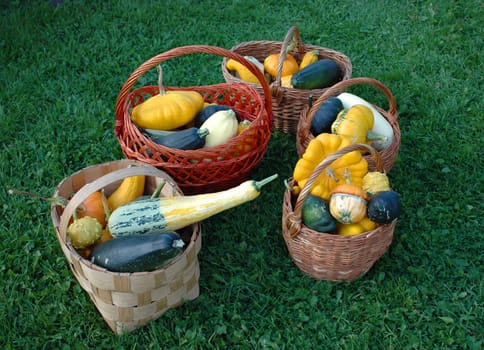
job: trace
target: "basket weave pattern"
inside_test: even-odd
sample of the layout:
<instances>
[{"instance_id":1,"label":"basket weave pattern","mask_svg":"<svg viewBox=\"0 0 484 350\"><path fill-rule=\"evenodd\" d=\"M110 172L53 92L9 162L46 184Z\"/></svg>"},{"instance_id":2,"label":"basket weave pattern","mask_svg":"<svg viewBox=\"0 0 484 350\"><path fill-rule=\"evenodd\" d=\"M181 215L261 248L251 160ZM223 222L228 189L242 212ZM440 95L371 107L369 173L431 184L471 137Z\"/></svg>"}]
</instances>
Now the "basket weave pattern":
<instances>
[{"instance_id":1,"label":"basket weave pattern","mask_svg":"<svg viewBox=\"0 0 484 350\"><path fill-rule=\"evenodd\" d=\"M393 130L394 138L392 144L387 148L378 153L383 163L383 168L386 172L390 171L398 156L401 140L401 134L399 124L395 98L389 89L382 83L375 79L362 77L360 78L354 78L340 82L331 87L320 96L311 107L307 106L302 110L298 123L296 138L296 149L299 156L303 155L305 150L309 143L315 137L310 131L312 119L319 108L328 98L339 95L342 91L354 85L363 84L370 85L378 88L388 99L389 107L388 112L376 105L372 105L389 123ZM372 156L366 156L366 160L368 161L369 169L375 169L376 165Z\"/></svg>"},{"instance_id":2,"label":"basket weave pattern","mask_svg":"<svg viewBox=\"0 0 484 350\"><path fill-rule=\"evenodd\" d=\"M309 96L318 97L328 89L314 89L308 90L282 87L281 84L283 60L282 59L285 55L286 51L292 40L296 42L296 47L290 53L300 62L305 53L315 50L319 51L319 59L331 59L337 63L343 73L342 80L346 80L351 77L352 69L352 65L350 59L342 53L328 48L312 45L304 44L301 40L298 27L291 27L287 33L283 42L273 41L253 41L241 43L231 48L231 50L243 56L253 56L261 62L270 54L279 53L280 55L276 79L270 86L272 97L272 109L274 113L274 127L278 130L287 133L296 133L298 120L303 108L308 105ZM224 58L222 64L222 72L226 82L235 83L243 82L244 81L234 75L228 70L226 64L228 59ZM260 85L252 83L246 83L256 89L263 95L263 90Z\"/></svg>"},{"instance_id":3,"label":"basket weave pattern","mask_svg":"<svg viewBox=\"0 0 484 350\"><path fill-rule=\"evenodd\" d=\"M116 105L116 118L115 131L123 152L128 159L140 160L163 170L176 180L182 191L186 194L209 192L223 190L238 184L247 179L251 171L261 160L267 149L272 129L272 106L269 88L261 72L252 64L236 53L221 48L201 45L193 45L176 48L160 54L150 59L137 68L126 81L119 93ZM180 150L158 145L143 135L131 120L131 111L133 107L159 92L158 86L147 86L131 91L138 79L149 70L159 64L172 58L195 53L206 53L235 59L243 64L261 79L266 98L262 97L257 90L244 83L234 84L223 83L206 86L180 87L166 87L166 90L187 90L200 92L206 102L232 106L242 119L251 121L250 126L242 133L220 146L191 150Z\"/></svg>"},{"instance_id":4,"label":"basket weave pattern","mask_svg":"<svg viewBox=\"0 0 484 350\"><path fill-rule=\"evenodd\" d=\"M168 310L180 305L185 301L197 298L199 294L199 286L198 282L200 273L198 259L198 254L201 248L201 229L198 223L181 231L180 234L186 245L183 252L163 268L151 272L122 273L112 272L93 264L80 256L67 238L66 234L69 221L74 211L90 194L103 188L108 196L117 187L122 179L129 176L146 175L145 193L152 193L160 181L166 181L161 193L162 196L183 195L176 183L165 173L141 162L129 160L121 160L88 167L75 173L61 182L55 192L55 196L68 197L72 192L76 192L64 209L52 204L51 215L57 238L71 270L81 286L87 293L110 328L117 334L130 332L161 316ZM131 164L138 166L126 168Z\"/></svg>"},{"instance_id":5,"label":"basket weave pattern","mask_svg":"<svg viewBox=\"0 0 484 350\"><path fill-rule=\"evenodd\" d=\"M369 152L379 172L383 170L381 160L377 152L369 146L362 144L353 144L334 153L321 162L314 170L295 201L290 190L286 189L283 200L282 217L282 234L291 257L295 265L303 272L314 279L334 281L351 281L367 272L382 255L386 252L392 241L396 220L390 224L379 226L374 230L353 236L344 236L319 232L308 228L302 222L302 206L319 174L334 161L346 154L353 151ZM291 178L288 186L293 186L295 181Z\"/></svg>"}]
</instances>

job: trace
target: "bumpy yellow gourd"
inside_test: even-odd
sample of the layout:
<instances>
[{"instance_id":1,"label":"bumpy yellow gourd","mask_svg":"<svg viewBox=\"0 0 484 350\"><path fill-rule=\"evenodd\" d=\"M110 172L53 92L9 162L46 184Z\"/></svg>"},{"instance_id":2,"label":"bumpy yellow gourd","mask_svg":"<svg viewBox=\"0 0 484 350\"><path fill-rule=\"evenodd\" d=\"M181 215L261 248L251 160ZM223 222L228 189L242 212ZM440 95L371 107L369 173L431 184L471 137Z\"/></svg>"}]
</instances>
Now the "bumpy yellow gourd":
<instances>
[{"instance_id":1,"label":"bumpy yellow gourd","mask_svg":"<svg viewBox=\"0 0 484 350\"><path fill-rule=\"evenodd\" d=\"M185 125L194 119L195 115L204 107L204 100L201 94L196 91L181 90L165 91L162 82L162 72L161 67L158 67L159 73L159 86L160 90L159 94L151 97L134 107L131 114L132 121L141 128L163 130L173 130Z\"/></svg>"},{"instance_id":2,"label":"bumpy yellow gourd","mask_svg":"<svg viewBox=\"0 0 484 350\"><path fill-rule=\"evenodd\" d=\"M373 195L379 192L386 191L390 191L390 183L388 177L385 173L375 171L373 172L369 172L363 177L363 181L362 188L368 195Z\"/></svg>"},{"instance_id":3,"label":"bumpy yellow gourd","mask_svg":"<svg viewBox=\"0 0 484 350\"><path fill-rule=\"evenodd\" d=\"M335 160L331 165L324 169L315 181L310 193L328 200L331 192L337 185L346 183L348 181L352 184L361 186L363 177L368 171L368 164L359 151L352 151ZM310 141L304 153L295 166L293 176L299 188L303 188L312 172L318 164L330 155L342 148L351 144L351 140L342 136L326 133L322 133Z\"/></svg>"}]
</instances>

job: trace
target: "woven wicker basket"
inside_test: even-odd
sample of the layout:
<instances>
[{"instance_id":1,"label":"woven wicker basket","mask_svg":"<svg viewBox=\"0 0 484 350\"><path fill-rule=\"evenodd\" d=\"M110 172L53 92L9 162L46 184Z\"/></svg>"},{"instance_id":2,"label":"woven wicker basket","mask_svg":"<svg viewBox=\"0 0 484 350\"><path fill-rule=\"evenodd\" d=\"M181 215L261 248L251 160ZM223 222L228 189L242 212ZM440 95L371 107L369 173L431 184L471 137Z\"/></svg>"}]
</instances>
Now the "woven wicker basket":
<instances>
[{"instance_id":1,"label":"woven wicker basket","mask_svg":"<svg viewBox=\"0 0 484 350\"><path fill-rule=\"evenodd\" d=\"M351 281L367 272L382 255L386 252L392 241L396 220L390 224L379 226L374 230L351 236L343 236L335 234L323 233L310 229L302 223L301 214L302 206L319 174L334 161L345 154L354 151L369 152L374 159L378 171L382 171L382 164L379 155L372 147L362 144L353 144L338 151L325 159L316 167L299 194L296 200L289 189L285 191L283 200L282 225L282 234L291 257L296 266L307 275L315 279L333 281ZM294 186L294 180L290 178L289 186Z\"/></svg>"},{"instance_id":2,"label":"woven wicker basket","mask_svg":"<svg viewBox=\"0 0 484 350\"><path fill-rule=\"evenodd\" d=\"M179 232L186 245L184 251L165 267L151 272L123 273L112 272L100 267L81 257L72 245L66 235L68 224L75 209L92 193L104 188L107 195L113 192L123 178L136 175L146 175L145 193L152 193L160 181L164 180L165 184L161 192L161 196L183 195L176 183L164 172L140 162L128 160L120 160L84 168L63 180L58 186L54 195L68 198L72 193L76 193L63 210L60 206L51 205L51 216L58 240L71 270L81 286L88 294L98 310L111 329L117 334L130 332L161 316L165 311L180 305L185 301L197 298L199 294L199 272L198 254L201 248L201 228L197 223ZM138 166L127 168L131 164Z\"/></svg>"},{"instance_id":3,"label":"woven wicker basket","mask_svg":"<svg viewBox=\"0 0 484 350\"><path fill-rule=\"evenodd\" d=\"M291 27L287 33L283 42L271 41L253 41L241 43L231 48L231 50L244 56L252 56L256 58L262 63L268 55L280 52L280 56L277 75L275 80L270 86L272 97L272 109L274 113L274 127L278 130L287 133L295 133L297 129L297 123L302 110L308 103L309 96L316 98L322 94L327 89L315 89L307 90L281 87L282 58L285 57L285 53L292 40L296 43L296 47L291 53L299 63L305 53L314 50L318 50L320 59L328 58L334 60L342 70L343 75L340 79L345 80L351 78L352 66L350 59L342 53L328 48L305 44L301 41L299 31L297 27ZM231 73L226 67L227 59L223 58L222 69L223 75L226 81L231 83L242 82L242 80ZM259 84L248 83L262 93L262 88Z\"/></svg>"},{"instance_id":4,"label":"woven wicker basket","mask_svg":"<svg viewBox=\"0 0 484 350\"><path fill-rule=\"evenodd\" d=\"M210 192L227 189L239 184L248 178L252 169L258 164L266 152L272 129L272 107L269 88L262 74L255 66L236 53L221 48L202 45L194 45L175 48L157 55L144 63L133 72L120 90L116 104L116 116L115 133L120 143L122 151L128 159L140 160L163 170L176 180L183 192L187 194ZM133 107L159 92L158 86L147 86L131 91L138 79L148 71L164 61L181 56L196 53L206 53L234 59L243 64L261 80L266 99L261 96L258 91L244 83L225 83L206 86L186 87L166 87L167 90L188 90L200 92L206 102L222 104L230 106L244 119L252 121L250 125L244 132L219 146L194 150L179 150L158 145L143 135L131 120L130 112Z\"/></svg>"},{"instance_id":5,"label":"woven wicker basket","mask_svg":"<svg viewBox=\"0 0 484 350\"><path fill-rule=\"evenodd\" d=\"M301 157L308 144L315 136L310 132L311 123L315 113L322 103L332 96L337 96L341 91L355 85L362 84L371 85L377 87L387 97L389 105L388 112L378 106L372 105L390 124L393 130L394 138L392 144L387 148L379 152L381 158L383 163L383 167L386 172L389 172L397 158L401 142L401 134L398 122L398 117L395 98L391 92L384 84L377 80L372 78L359 77L340 82L330 88L316 100L312 107L306 106L301 113L298 124L298 128L296 136L296 146L297 152ZM370 169L375 169L375 165L372 157L366 156Z\"/></svg>"}]
</instances>

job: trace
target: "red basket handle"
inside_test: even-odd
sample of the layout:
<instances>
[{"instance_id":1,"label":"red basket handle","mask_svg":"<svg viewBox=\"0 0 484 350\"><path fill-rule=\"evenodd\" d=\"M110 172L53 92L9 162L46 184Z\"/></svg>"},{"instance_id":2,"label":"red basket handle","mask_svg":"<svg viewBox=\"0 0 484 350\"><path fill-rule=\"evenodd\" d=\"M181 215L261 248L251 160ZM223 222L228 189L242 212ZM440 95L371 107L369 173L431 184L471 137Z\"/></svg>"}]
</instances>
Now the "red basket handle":
<instances>
[{"instance_id":1,"label":"red basket handle","mask_svg":"<svg viewBox=\"0 0 484 350\"><path fill-rule=\"evenodd\" d=\"M218 47L206 45L190 45L171 49L155 56L146 61L137 68L128 78L122 87L118 95L115 110L116 117L115 126L115 134L119 135L122 129L124 121L123 116L123 108L131 90L140 77L145 73L159 64L170 59L180 56L197 53L202 53L211 54L223 57L234 59L248 68L250 72L254 74L260 82L263 89L264 95L265 107L269 117L272 121L272 96L268 85L262 72L252 63L239 54L229 50Z\"/></svg>"}]
</instances>

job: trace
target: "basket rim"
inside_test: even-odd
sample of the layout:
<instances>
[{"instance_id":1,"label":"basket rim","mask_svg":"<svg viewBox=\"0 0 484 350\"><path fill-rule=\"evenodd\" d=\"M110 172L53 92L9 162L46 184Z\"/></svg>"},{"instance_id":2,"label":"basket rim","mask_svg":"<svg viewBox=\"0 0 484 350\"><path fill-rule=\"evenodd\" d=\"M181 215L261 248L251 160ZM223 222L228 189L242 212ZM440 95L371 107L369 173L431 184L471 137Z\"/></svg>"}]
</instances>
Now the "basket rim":
<instances>
[{"instance_id":1,"label":"basket rim","mask_svg":"<svg viewBox=\"0 0 484 350\"><path fill-rule=\"evenodd\" d=\"M142 75L159 64L172 58L184 55L200 53L211 54L224 57L229 57L237 61L245 66L259 79L262 88L264 92L263 104L271 121L272 119L272 96L268 85L261 71L254 64L237 53L233 51L214 46L206 45L189 45L174 48L154 56L143 63L136 69L130 75L120 90L117 98L115 110L116 111L115 130L115 134L119 135L125 121L121 118L124 113L124 107L127 103L129 93L135 84Z\"/></svg>"}]
</instances>

